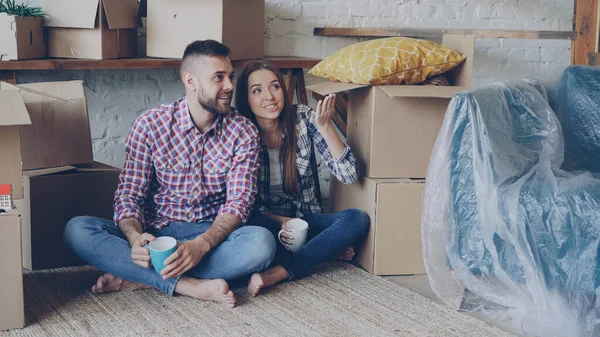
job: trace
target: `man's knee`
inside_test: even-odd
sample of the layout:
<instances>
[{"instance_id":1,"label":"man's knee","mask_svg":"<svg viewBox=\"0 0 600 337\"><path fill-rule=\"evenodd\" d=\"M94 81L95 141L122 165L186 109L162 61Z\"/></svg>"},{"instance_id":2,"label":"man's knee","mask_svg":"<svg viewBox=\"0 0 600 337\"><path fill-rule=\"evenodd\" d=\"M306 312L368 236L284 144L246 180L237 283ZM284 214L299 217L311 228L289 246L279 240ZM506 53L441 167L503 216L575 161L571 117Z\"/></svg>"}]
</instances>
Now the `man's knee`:
<instances>
[{"instance_id":1,"label":"man's knee","mask_svg":"<svg viewBox=\"0 0 600 337\"><path fill-rule=\"evenodd\" d=\"M93 231L100 228L100 226L97 218L90 216L79 216L71 219L67 224L63 235L63 241L66 246L72 249L76 244L81 242L85 240Z\"/></svg>"}]
</instances>

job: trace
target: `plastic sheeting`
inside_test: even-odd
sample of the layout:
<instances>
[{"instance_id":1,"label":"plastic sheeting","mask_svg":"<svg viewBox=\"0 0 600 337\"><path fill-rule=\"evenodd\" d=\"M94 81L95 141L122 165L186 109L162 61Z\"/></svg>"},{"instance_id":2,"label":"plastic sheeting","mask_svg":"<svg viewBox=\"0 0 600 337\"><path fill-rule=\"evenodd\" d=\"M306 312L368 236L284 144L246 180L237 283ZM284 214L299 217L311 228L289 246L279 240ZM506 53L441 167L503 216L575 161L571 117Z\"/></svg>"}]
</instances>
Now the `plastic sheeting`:
<instances>
[{"instance_id":1,"label":"plastic sheeting","mask_svg":"<svg viewBox=\"0 0 600 337\"><path fill-rule=\"evenodd\" d=\"M600 336L600 258L600 175L593 172L600 172L600 68L573 66L567 68L558 81L524 79L506 83L497 83L458 94L452 99L432 154L423 201L422 230L425 263L433 291L448 305L464 311L481 311L500 320L510 317L516 327L538 336Z\"/></svg>"}]
</instances>

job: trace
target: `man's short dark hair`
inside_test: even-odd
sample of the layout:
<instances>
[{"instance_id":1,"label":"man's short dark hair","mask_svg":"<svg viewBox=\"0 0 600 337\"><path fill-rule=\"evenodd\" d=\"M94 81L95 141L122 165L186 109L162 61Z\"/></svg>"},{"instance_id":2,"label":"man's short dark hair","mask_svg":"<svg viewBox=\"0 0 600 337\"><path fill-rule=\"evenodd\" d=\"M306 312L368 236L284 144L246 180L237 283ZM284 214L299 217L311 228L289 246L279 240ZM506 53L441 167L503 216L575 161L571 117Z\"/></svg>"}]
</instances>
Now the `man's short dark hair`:
<instances>
[{"instance_id":1,"label":"man's short dark hair","mask_svg":"<svg viewBox=\"0 0 600 337\"><path fill-rule=\"evenodd\" d=\"M214 40L201 40L195 41L189 44L186 48L183 55L181 65L181 74L188 66L189 60L199 56L220 57L228 57L230 53L230 48L219 42Z\"/></svg>"}]
</instances>

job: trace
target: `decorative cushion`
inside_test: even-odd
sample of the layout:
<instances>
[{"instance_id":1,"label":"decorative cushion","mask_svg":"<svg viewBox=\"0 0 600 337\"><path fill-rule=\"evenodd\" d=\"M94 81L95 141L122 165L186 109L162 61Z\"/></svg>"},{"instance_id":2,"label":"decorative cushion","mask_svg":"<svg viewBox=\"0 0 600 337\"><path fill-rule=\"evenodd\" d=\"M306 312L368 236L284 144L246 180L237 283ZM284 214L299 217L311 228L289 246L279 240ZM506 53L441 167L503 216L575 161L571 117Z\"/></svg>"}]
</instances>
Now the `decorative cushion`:
<instances>
[{"instance_id":1,"label":"decorative cushion","mask_svg":"<svg viewBox=\"0 0 600 337\"><path fill-rule=\"evenodd\" d=\"M385 84L418 84L430 77L444 73L448 71L464 61L466 57L451 49L427 40L399 37L394 37L367 41L354 44L340 50L324 59L309 71L310 75L325 78L331 81L338 81L348 83L376 85Z\"/></svg>"}]
</instances>

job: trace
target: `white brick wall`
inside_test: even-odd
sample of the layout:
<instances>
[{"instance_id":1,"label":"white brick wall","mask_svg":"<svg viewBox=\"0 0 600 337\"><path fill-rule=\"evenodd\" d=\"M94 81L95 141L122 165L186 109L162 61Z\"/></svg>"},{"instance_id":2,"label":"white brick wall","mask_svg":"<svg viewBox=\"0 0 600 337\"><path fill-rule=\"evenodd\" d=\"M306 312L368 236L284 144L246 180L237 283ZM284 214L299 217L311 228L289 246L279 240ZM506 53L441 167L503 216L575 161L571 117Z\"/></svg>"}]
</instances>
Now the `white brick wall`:
<instances>
[{"instance_id":1,"label":"white brick wall","mask_svg":"<svg viewBox=\"0 0 600 337\"><path fill-rule=\"evenodd\" d=\"M317 37L311 34L315 26L376 27L515 29L548 30L572 30L573 0L346 0L266 0L265 28L265 54L270 55L289 55L322 58L360 39L353 38ZM79 79L84 81L88 102L95 156L96 160L118 166L124 163L124 142L132 122L142 111L162 103L171 102L184 93L175 70L105 71L67 71L21 72L17 74L19 83ZM474 85L524 76L541 76L558 72L570 62L570 41L477 39L474 66ZM328 174L322 174L322 191L327 195ZM28 2L39 4L45 0L34 0ZM316 80L307 77L308 84Z\"/></svg>"}]
</instances>

